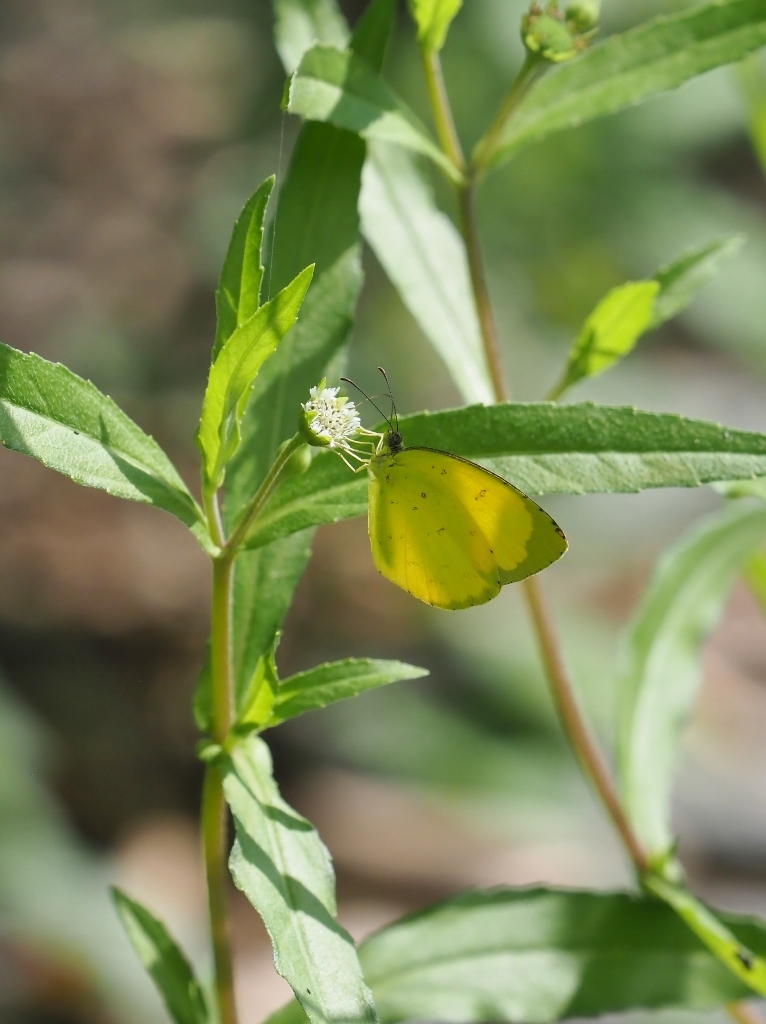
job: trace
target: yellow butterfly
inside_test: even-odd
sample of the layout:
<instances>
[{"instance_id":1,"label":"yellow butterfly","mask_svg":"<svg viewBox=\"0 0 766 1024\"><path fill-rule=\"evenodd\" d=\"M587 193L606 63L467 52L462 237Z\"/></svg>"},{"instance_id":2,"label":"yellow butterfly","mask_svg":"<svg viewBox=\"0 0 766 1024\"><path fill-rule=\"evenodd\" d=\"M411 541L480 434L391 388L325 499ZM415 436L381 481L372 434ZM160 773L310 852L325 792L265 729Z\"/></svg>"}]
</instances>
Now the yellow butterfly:
<instances>
[{"instance_id":1,"label":"yellow butterfly","mask_svg":"<svg viewBox=\"0 0 766 1024\"><path fill-rule=\"evenodd\" d=\"M542 508L503 478L470 461L444 451L422 447L405 448L394 409L393 420L367 464L369 479L368 527L373 559L380 573L426 604L445 609L460 609L487 602L498 595L502 586L522 580L549 566L564 554L568 545L562 530Z\"/></svg>"}]
</instances>

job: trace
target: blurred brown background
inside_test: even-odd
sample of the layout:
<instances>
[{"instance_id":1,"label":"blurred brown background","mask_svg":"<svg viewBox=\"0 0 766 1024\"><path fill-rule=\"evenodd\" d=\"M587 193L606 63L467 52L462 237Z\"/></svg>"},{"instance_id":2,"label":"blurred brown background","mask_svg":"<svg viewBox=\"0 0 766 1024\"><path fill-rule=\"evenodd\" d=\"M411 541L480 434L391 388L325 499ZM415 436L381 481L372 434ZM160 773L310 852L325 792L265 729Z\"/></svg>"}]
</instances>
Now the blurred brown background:
<instances>
[{"instance_id":1,"label":"blurred brown background","mask_svg":"<svg viewBox=\"0 0 766 1024\"><path fill-rule=\"evenodd\" d=\"M204 972L207 961L204 902L196 826L200 780L190 702L207 634L207 561L180 524L160 512L80 488L21 456L0 449L0 1020L13 1024L164 1019L114 920L105 885L116 880L163 917ZM108 392L171 453L191 483L195 480L194 432L214 327L213 289L233 221L246 197L276 166L284 131L283 172L297 126L278 112L283 76L271 39L272 10L267 0L6 0L0 9L0 339L60 361ZM349 654L398 657L432 669L428 681L397 686L302 719L270 736L285 796L316 823L336 858L342 920L357 935L463 886L541 882L605 887L629 884L625 859L584 786L558 731L521 606L511 587L489 606L454 616L425 609L375 575L361 519L321 530L279 653L283 673ZM680 412L766 430L766 184L747 137L745 108L736 72L726 68L645 107L552 139L493 177L482 194L486 247L516 397L537 398L550 386L579 323L605 290L717 235L744 229L749 242L682 318L649 339L624 365L576 395ZM687 738L676 807L684 854L700 890L728 907L766 913L766 634L762 612L743 586L707 648L703 699ZM615 638L662 549L720 500L708 491L547 500L570 537L571 554L545 575L580 685L604 738L613 736ZM368 253L367 281L351 355L351 373L364 384L385 361L404 412L458 401L444 371ZM454 27L444 59L461 131L470 143L487 123L519 60L517 0L470 0ZM255 912L237 902L238 981L246 1020L257 1021L286 997ZM388 76L417 110L425 110L418 62L403 11ZM679 2L604 0L605 31L618 30ZM354 20L364 3L350 0L342 8Z\"/></svg>"}]
</instances>

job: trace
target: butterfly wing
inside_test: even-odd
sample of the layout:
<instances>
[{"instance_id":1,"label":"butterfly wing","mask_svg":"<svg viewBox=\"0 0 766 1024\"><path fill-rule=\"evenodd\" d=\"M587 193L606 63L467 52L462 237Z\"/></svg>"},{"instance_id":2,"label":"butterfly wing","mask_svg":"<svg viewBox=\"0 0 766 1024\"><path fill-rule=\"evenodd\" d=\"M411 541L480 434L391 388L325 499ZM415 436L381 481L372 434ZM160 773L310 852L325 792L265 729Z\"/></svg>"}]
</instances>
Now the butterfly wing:
<instances>
[{"instance_id":1,"label":"butterfly wing","mask_svg":"<svg viewBox=\"0 0 766 1024\"><path fill-rule=\"evenodd\" d=\"M381 573L422 601L442 608L457 609L486 602L496 596L504 584L524 579L555 561L566 551L566 540L552 519L534 502L503 479L473 463L445 452L413 447L396 453L384 452L370 462L369 530L374 562Z\"/></svg>"}]
</instances>

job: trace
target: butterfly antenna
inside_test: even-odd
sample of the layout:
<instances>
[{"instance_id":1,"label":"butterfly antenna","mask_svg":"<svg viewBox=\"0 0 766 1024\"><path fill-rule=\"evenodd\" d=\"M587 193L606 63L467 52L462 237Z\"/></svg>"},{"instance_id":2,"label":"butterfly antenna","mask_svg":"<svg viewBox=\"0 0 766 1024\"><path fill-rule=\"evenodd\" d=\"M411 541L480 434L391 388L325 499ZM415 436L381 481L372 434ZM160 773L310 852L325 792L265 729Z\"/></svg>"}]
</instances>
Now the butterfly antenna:
<instances>
[{"instance_id":1,"label":"butterfly antenna","mask_svg":"<svg viewBox=\"0 0 766 1024\"><path fill-rule=\"evenodd\" d=\"M343 376L338 379L349 384L362 394L367 401L371 404L386 422L393 433L394 428L390 418L385 415L373 399L358 385L348 377Z\"/></svg>"},{"instance_id":2,"label":"butterfly antenna","mask_svg":"<svg viewBox=\"0 0 766 1024\"><path fill-rule=\"evenodd\" d=\"M378 369L382 375L386 384L391 402L392 412L391 414L396 424L396 432L399 433L399 425L398 414L390 383L388 377L384 368L379 366Z\"/></svg>"}]
</instances>

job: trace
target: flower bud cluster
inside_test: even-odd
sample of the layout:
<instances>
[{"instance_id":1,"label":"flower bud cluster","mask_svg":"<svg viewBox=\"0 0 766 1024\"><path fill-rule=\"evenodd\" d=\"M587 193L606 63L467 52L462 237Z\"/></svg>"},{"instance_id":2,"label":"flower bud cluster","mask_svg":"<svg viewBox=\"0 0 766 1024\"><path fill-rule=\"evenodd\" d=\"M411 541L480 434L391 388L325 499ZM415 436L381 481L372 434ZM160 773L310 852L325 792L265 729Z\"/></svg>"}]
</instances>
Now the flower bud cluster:
<instances>
[{"instance_id":1,"label":"flower bud cluster","mask_svg":"<svg viewBox=\"0 0 766 1024\"><path fill-rule=\"evenodd\" d=\"M599 0L576 0L563 10L559 8L557 0L552 0L544 7L535 0L522 18L521 35L527 52L551 63L559 63L572 59L586 49L597 28Z\"/></svg>"}]
</instances>

